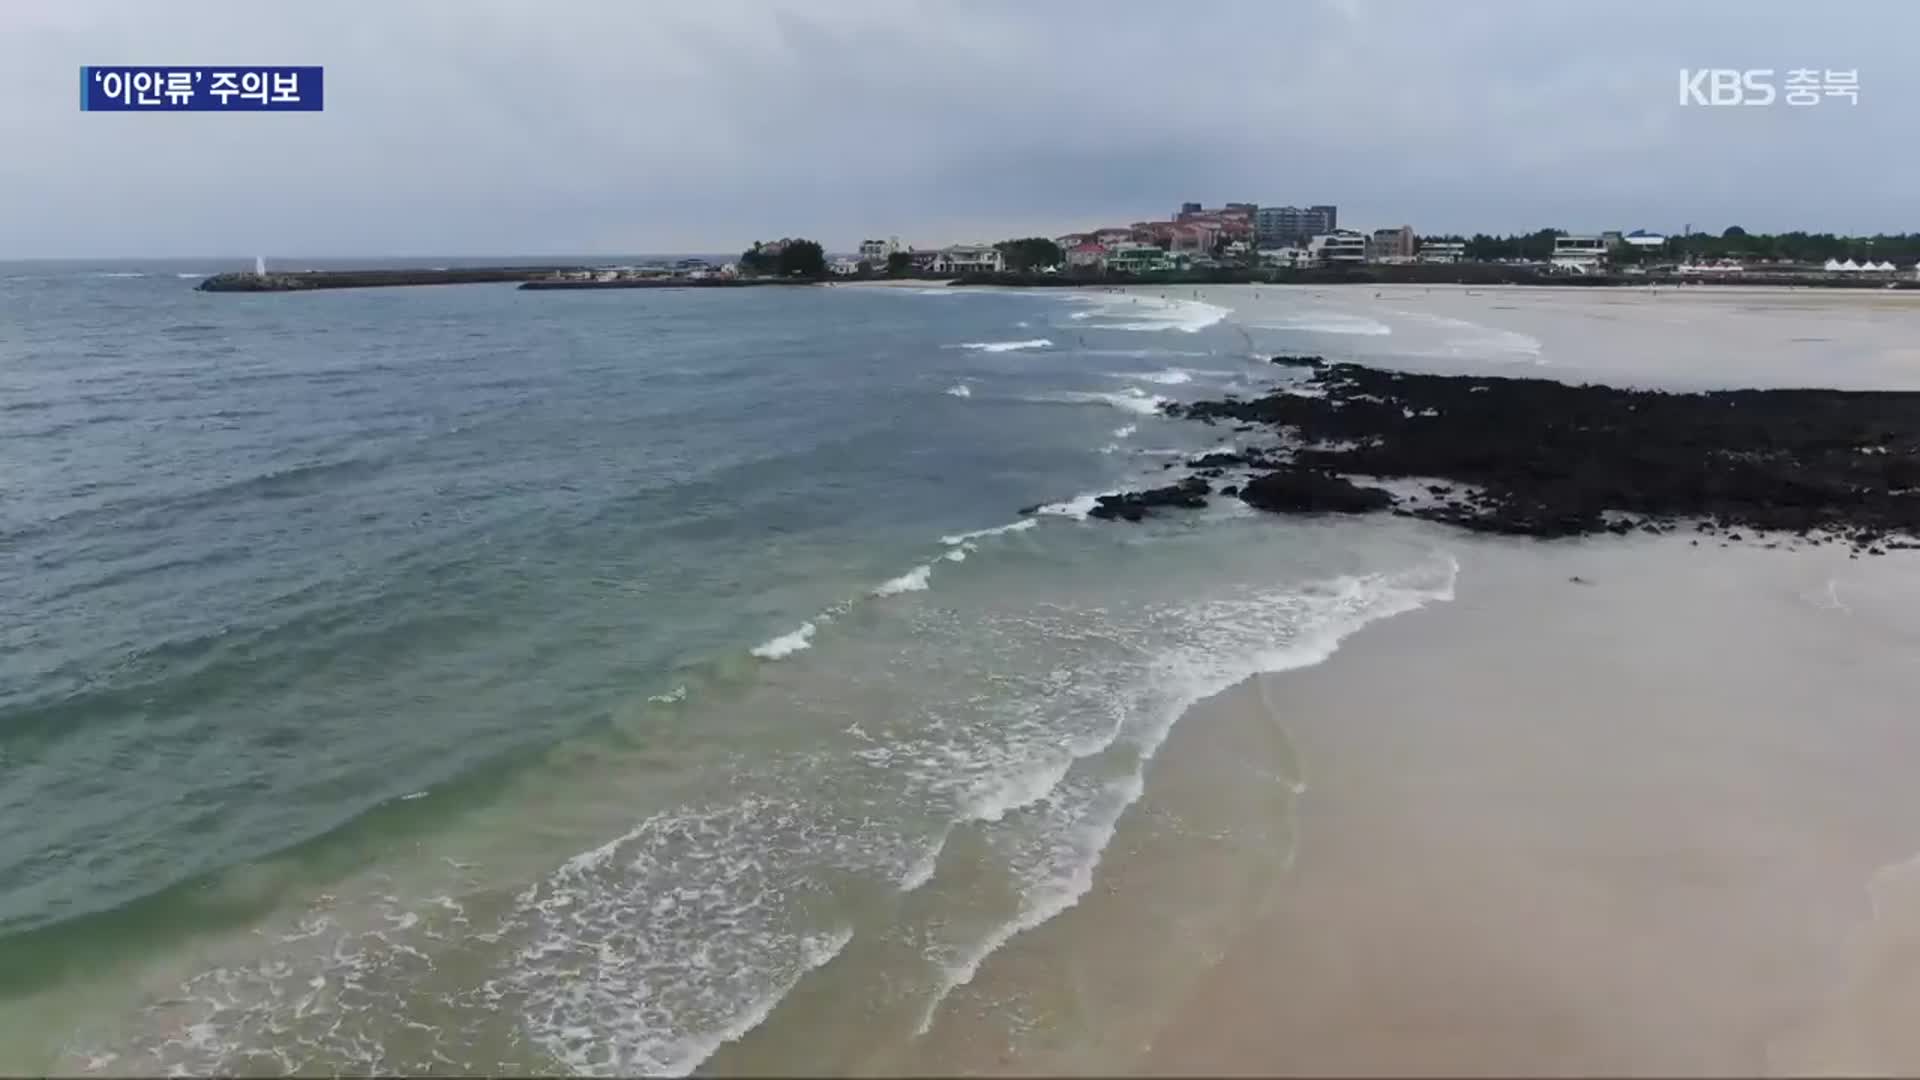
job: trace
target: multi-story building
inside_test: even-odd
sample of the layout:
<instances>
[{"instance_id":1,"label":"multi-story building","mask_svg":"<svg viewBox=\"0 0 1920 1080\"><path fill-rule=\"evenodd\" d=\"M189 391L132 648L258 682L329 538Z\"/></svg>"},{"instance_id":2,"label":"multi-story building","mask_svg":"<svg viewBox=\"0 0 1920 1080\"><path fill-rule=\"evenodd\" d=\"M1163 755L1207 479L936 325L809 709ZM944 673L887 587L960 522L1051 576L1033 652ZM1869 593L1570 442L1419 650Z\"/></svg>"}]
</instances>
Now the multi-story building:
<instances>
[{"instance_id":1,"label":"multi-story building","mask_svg":"<svg viewBox=\"0 0 1920 1080\"><path fill-rule=\"evenodd\" d=\"M1118 272L1135 273L1146 272L1162 268L1166 265L1167 252L1153 244L1134 242L1122 242L1108 248L1105 261L1107 269Z\"/></svg>"},{"instance_id":2,"label":"multi-story building","mask_svg":"<svg viewBox=\"0 0 1920 1080\"><path fill-rule=\"evenodd\" d=\"M1313 236L1334 233L1337 229L1337 207L1328 203L1302 208L1291 206L1265 206L1256 208L1252 214L1255 236L1259 246L1274 248L1296 245Z\"/></svg>"},{"instance_id":3,"label":"multi-story building","mask_svg":"<svg viewBox=\"0 0 1920 1080\"><path fill-rule=\"evenodd\" d=\"M935 273L965 274L972 273L996 273L1005 270L1004 257L998 249L989 245L957 245L940 250L932 265Z\"/></svg>"},{"instance_id":4,"label":"multi-story building","mask_svg":"<svg viewBox=\"0 0 1920 1080\"><path fill-rule=\"evenodd\" d=\"M884 240L863 240L859 247L859 258L876 266L884 266L892 254L903 249L897 235Z\"/></svg>"},{"instance_id":5,"label":"multi-story building","mask_svg":"<svg viewBox=\"0 0 1920 1080\"><path fill-rule=\"evenodd\" d=\"M1064 249L1066 263L1069 268L1078 269L1098 269L1104 266L1107 250L1105 246L1093 241L1085 241Z\"/></svg>"},{"instance_id":6,"label":"multi-story building","mask_svg":"<svg viewBox=\"0 0 1920 1080\"><path fill-rule=\"evenodd\" d=\"M1169 250L1177 252L1202 253L1211 252L1223 233L1213 224L1201 222L1175 224L1171 231Z\"/></svg>"},{"instance_id":7,"label":"multi-story building","mask_svg":"<svg viewBox=\"0 0 1920 1080\"><path fill-rule=\"evenodd\" d=\"M1598 235L1569 235L1556 235L1551 260L1554 269L1572 272L1588 272L1598 270L1605 264L1607 255L1607 244L1604 238Z\"/></svg>"},{"instance_id":8,"label":"multi-story building","mask_svg":"<svg viewBox=\"0 0 1920 1080\"><path fill-rule=\"evenodd\" d=\"M1415 257L1417 262L1445 264L1457 263L1465 259L1465 243L1458 241L1422 241Z\"/></svg>"},{"instance_id":9,"label":"multi-story building","mask_svg":"<svg viewBox=\"0 0 1920 1080\"><path fill-rule=\"evenodd\" d=\"M1405 225L1395 228L1375 229L1369 243L1369 259L1376 262L1404 262L1413 260L1415 252L1415 235L1410 226Z\"/></svg>"},{"instance_id":10,"label":"multi-story building","mask_svg":"<svg viewBox=\"0 0 1920 1080\"><path fill-rule=\"evenodd\" d=\"M1365 263L1367 256L1367 238L1355 230L1336 230L1330 233L1313 236L1309 242L1308 249L1314 263L1321 266L1357 266Z\"/></svg>"}]
</instances>

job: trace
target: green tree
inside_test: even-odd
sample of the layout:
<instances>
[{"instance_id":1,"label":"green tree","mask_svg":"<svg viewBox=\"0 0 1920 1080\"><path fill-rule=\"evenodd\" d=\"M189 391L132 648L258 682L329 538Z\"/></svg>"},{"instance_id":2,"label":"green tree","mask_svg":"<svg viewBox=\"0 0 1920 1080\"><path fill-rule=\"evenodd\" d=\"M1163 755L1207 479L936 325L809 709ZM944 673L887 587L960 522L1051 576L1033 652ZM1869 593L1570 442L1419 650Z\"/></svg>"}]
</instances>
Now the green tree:
<instances>
[{"instance_id":1,"label":"green tree","mask_svg":"<svg viewBox=\"0 0 1920 1080\"><path fill-rule=\"evenodd\" d=\"M889 276L898 277L908 275L912 269L912 260L908 253L900 251L894 251L887 256L886 271Z\"/></svg>"},{"instance_id":2,"label":"green tree","mask_svg":"<svg viewBox=\"0 0 1920 1080\"><path fill-rule=\"evenodd\" d=\"M827 269L823 247L815 241L803 239L791 239L786 242L778 257L777 269L780 276L816 279L826 275Z\"/></svg>"},{"instance_id":3,"label":"green tree","mask_svg":"<svg viewBox=\"0 0 1920 1080\"><path fill-rule=\"evenodd\" d=\"M1041 237L1030 237L1014 240L1004 241L995 245L1002 255L1009 270L1017 272L1025 272L1051 266L1057 266L1064 262L1064 253L1054 240Z\"/></svg>"},{"instance_id":4,"label":"green tree","mask_svg":"<svg viewBox=\"0 0 1920 1080\"><path fill-rule=\"evenodd\" d=\"M756 241L748 251L743 252L738 262L742 270L750 274L771 274L777 270L777 258L768 252L761 242Z\"/></svg>"}]
</instances>

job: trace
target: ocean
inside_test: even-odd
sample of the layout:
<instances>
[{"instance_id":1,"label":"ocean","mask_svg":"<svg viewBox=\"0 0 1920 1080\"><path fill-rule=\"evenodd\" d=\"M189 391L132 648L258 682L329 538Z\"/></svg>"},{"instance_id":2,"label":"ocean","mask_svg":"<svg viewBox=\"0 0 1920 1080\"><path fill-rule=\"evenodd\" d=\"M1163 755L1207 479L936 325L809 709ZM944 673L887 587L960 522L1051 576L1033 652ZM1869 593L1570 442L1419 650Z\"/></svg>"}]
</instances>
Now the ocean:
<instances>
[{"instance_id":1,"label":"ocean","mask_svg":"<svg viewBox=\"0 0 1920 1080\"><path fill-rule=\"evenodd\" d=\"M1156 749L1190 705L1251 675L1318 663L1362 625L1451 597L1456 567L1443 532L1409 523L1276 520L1229 500L1135 525L1086 519L1094 494L1144 484L1239 433L1161 417L1160 402L1260 391L1286 374L1265 361L1274 352L1537 361L1526 335L1440 319L1423 340L1300 292L1257 321L1177 289L1165 294L900 288L526 293L492 284L265 295L201 295L193 279L225 264L0 264L0 820L0 1071L61 1073L890 1071L1088 1064L1117 1025L1143 1022L1020 951L1100 884L1102 860L1183 826L1141 809ZM1219 797L1271 800L1279 822L1294 789L1282 748ZM1206 939L1106 943L1164 975L1205 961ZM1278 840L1221 863L1243 884L1285 862ZM1244 896L1222 880L1194 878L1191 913Z\"/></svg>"}]
</instances>

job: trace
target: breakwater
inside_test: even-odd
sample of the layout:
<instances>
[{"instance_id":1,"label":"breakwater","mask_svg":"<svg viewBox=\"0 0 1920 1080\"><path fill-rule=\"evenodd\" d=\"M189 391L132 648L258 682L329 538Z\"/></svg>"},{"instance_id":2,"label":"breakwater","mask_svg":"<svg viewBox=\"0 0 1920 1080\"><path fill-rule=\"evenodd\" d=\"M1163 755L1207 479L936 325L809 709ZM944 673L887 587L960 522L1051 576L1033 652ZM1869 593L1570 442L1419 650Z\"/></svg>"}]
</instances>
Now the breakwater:
<instances>
[{"instance_id":1,"label":"breakwater","mask_svg":"<svg viewBox=\"0 0 1920 1080\"><path fill-rule=\"evenodd\" d=\"M810 279L752 278L711 277L707 278L666 277L642 278L586 279L545 276L523 282L520 289L545 290L722 288L762 286L802 286L816 284Z\"/></svg>"},{"instance_id":2,"label":"breakwater","mask_svg":"<svg viewBox=\"0 0 1920 1080\"><path fill-rule=\"evenodd\" d=\"M292 271L261 274L250 272L222 273L203 279L197 287L201 292L282 292L324 289L511 282L523 282L564 273L590 272L591 268L576 266L507 266L491 267Z\"/></svg>"}]
</instances>

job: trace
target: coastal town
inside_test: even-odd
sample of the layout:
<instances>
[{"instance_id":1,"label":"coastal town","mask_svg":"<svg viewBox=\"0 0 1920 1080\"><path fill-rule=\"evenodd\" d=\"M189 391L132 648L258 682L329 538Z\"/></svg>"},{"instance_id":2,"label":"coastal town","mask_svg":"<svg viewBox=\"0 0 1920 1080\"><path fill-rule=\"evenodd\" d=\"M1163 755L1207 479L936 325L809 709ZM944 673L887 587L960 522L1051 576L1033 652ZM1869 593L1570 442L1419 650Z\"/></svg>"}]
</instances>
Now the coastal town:
<instances>
[{"instance_id":1,"label":"coastal town","mask_svg":"<svg viewBox=\"0 0 1920 1080\"><path fill-rule=\"evenodd\" d=\"M1736 226L1719 233L1695 232L1689 225L1672 234L1640 228L1581 233L1552 228L1515 236L1423 234L1407 223L1361 230L1342 226L1336 204L1265 206L1250 202L1228 202L1214 208L1190 200L1166 217L1037 237L922 247L895 236L862 240L853 251L821 255L817 262L791 267L781 259L789 245L815 243L791 238L758 244L739 261L697 259L577 271L576 278L608 283L652 279L704 280L780 276L853 279L888 277L975 279L1015 276L1122 279L1244 275L1277 281L1296 274L1338 280L1341 273L1407 267L1497 267L1516 273L1591 280L1618 276L1726 280L1816 276L1836 284L1920 283L1920 238L1905 236L1861 238L1795 232L1776 237L1750 235Z\"/></svg>"},{"instance_id":2,"label":"coastal town","mask_svg":"<svg viewBox=\"0 0 1920 1080\"><path fill-rule=\"evenodd\" d=\"M1173 282L1219 283L1708 284L1736 283L1920 289L1920 233L1859 237L1799 232L1761 235L1732 225L1718 232L1696 231L1688 224L1672 234L1641 228L1582 233L1550 228L1514 235L1421 233L1408 223L1361 230L1342 226L1336 204L1266 206L1234 201L1213 208L1190 200L1165 217L1044 236L922 247L893 236L863 239L854 250L830 253L816 240L791 237L755 243L736 258L691 256L616 263L349 271L305 270L217 274L199 284L202 290L247 292L516 280L524 289L596 289L781 285L896 279L1028 286Z\"/></svg>"}]
</instances>

